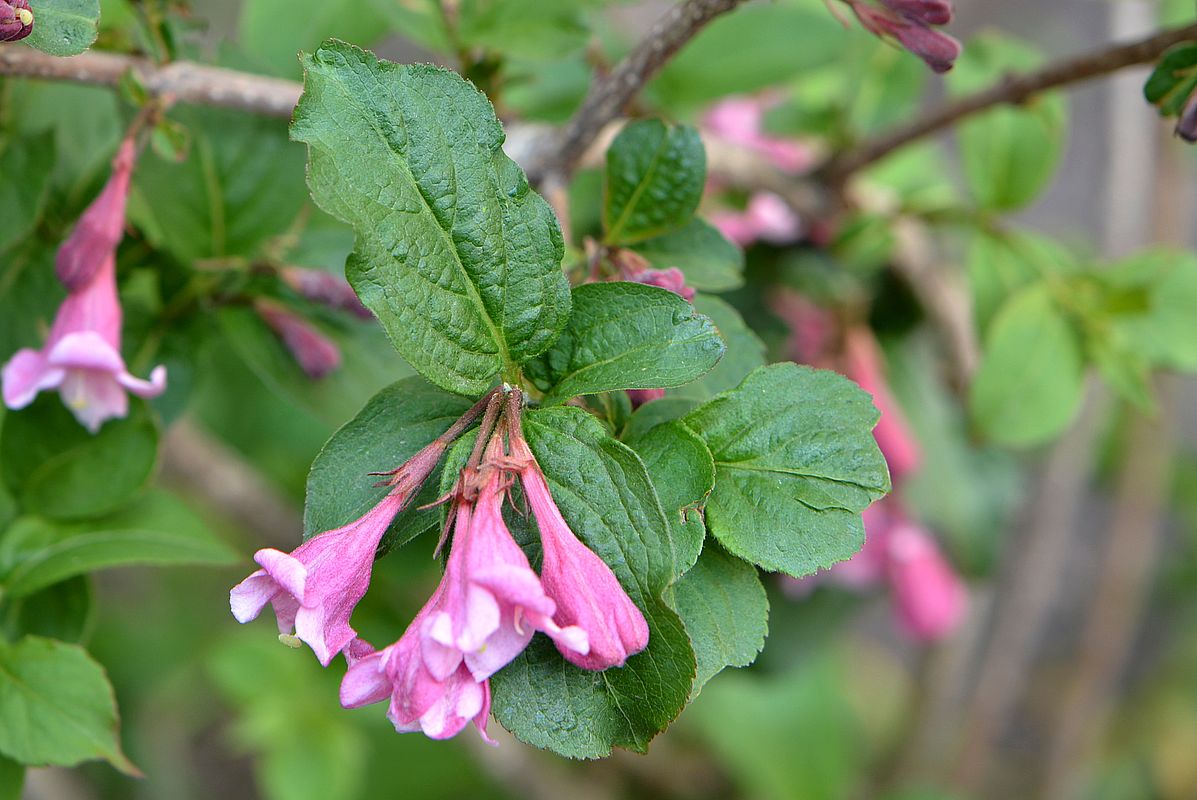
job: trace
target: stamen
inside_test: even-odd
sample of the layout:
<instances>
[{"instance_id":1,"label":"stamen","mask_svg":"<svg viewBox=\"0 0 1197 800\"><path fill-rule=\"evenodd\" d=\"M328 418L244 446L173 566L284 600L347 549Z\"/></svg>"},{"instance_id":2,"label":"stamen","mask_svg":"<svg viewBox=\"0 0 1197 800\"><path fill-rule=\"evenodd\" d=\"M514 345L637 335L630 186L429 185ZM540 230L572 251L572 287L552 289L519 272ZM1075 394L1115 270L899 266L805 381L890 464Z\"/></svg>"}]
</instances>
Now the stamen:
<instances>
[{"instance_id":1,"label":"stamen","mask_svg":"<svg viewBox=\"0 0 1197 800\"><path fill-rule=\"evenodd\" d=\"M29 9L16 9L16 16L23 26L28 26L32 24L34 18L33 14Z\"/></svg>"},{"instance_id":2,"label":"stamen","mask_svg":"<svg viewBox=\"0 0 1197 800\"><path fill-rule=\"evenodd\" d=\"M517 633L522 636L525 632L521 625L523 614L523 610L522 606L516 606L514 613L514 627Z\"/></svg>"},{"instance_id":3,"label":"stamen","mask_svg":"<svg viewBox=\"0 0 1197 800\"><path fill-rule=\"evenodd\" d=\"M302 642L296 635L281 633L278 636L278 640L284 645L291 648L297 649L302 647Z\"/></svg>"}]
</instances>

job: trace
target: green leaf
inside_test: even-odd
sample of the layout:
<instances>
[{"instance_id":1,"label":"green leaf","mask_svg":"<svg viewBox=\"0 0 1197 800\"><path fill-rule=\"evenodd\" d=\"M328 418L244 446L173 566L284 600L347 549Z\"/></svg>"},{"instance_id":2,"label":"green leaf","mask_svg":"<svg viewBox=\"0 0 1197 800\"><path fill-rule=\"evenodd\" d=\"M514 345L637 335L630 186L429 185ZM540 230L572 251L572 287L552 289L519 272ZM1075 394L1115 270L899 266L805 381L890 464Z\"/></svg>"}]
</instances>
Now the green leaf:
<instances>
[{"instance_id":1,"label":"green leaf","mask_svg":"<svg viewBox=\"0 0 1197 800\"><path fill-rule=\"evenodd\" d=\"M737 387L749 373L766 363L764 343L746 324L737 310L721 298L699 294L693 304L696 310L710 318L726 344L726 353L715 367L699 379L668 392L667 398L704 401L722 392Z\"/></svg>"},{"instance_id":2,"label":"green leaf","mask_svg":"<svg viewBox=\"0 0 1197 800\"><path fill-rule=\"evenodd\" d=\"M1060 432L1073 418L1079 407L1082 395L1084 368L1083 355L1073 328L1056 307L1044 285L1034 285L1013 296L994 320L987 338L984 355L971 387L970 412L980 428L996 442L1012 445L1028 445L1041 442Z\"/></svg>"},{"instance_id":3,"label":"green leaf","mask_svg":"<svg viewBox=\"0 0 1197 800\"><path fill-rule=\"evenodd\" d=\"M107 568L139 564L165 565L190 564L223 565L237 562L237 554L212 535L205 524L184 504L167 493L156 491L147 494L134 503L106 517L85 522L57 523L37 517L22 517L11 526L0 550L0 584L6 596L21 597L71 577Z\"/></svg>"},{"instance_id":4,"label":"green leaf","mask_svg":"<svg viewBox=\"0 0 1197 800\"><path fill-rule=\"evenodd\" d=\"M582 285L573 290L573 312L562 334L546 353L528 364L528 375L546 394L544 404L559 403L579 395L626 389L660 388L685 384L710 371L723 354L725 347L711 320L696 312L684 299L666 289L629 282L607 282Z\"/></svg>"},{"instance_id":5,"label":"green leaf","mask_svg":"<svg viewBox=\"0 0 1197 800\"><path fill-rule=\"evenodd\" d=\"M768 629L768 600L756 568L744 561L728 554L714 542L708 542L696 563L673 588L674 604L690 636L697 660L697 676L691 693L694 698L706 682L727 667L743 667L752 663L763 648Z\"/></svg>"},{"instance_id":6,"label":"green leaf","mask_svg":"<svg viewBox=\"0 0 1197 800\"><path fill-rule=\"evenodd\" d=\"M396 468L450 427L473 404L469 399L446 393L416 376L398 381L376 394L355 417L333 434L314 461L308 478L304 520L304 539L341 526L358 518L380 501L387 489L373 487L379 479L368 475L372 472L386 472ZM382 544L382 551L404 544L421 533L440 526L439 513L434 509L419 511L417 507L435 499L438 479L434 474L427 483L427 488L396 519Z\"/></svg>"},{"instance_id":7,"label":"green leaf","mask_svg":"<svg viewBox=\"0 0 1197 800\"><path fill-rule=\"evenodd\" d=\"M299 76L301 70L296 51L312 49L331 36L368 45L387 33L385 12L359 0L323 0L319 3L304 7L303 13L296 13L292 0L247 0L241 7L238 22L238 40L243 51L270 68L272 73L290 78Z\"/></svg>"},{"instance_id":8,"label":"green leaf","mask_svg":"<svg viewBox=\"0 0 1197 800\"><path fill-rule=\"evenodd\" d=\"M5 223L0 228L0 252L4 251L29 234L40 220L44 210L55 161L55 143L53 133L43 132L35 135L11 139L0 151L0 174L5 177L0 183L0 217Z\"/></svg>"},{"instance_id":9,"label":"green leaf","mask_svg":"<svg viewBox=\"0 0 1197 800\"><path fill-rule=\"evenodd\" d=\"M1066 105L1058 94L1050 93L1032 99L1017 107L998 107L966 120L958 130L966 180L977 202L985 208L1006 211L1022 207L1037 197L1051 180L1062 155L1067 123ZM972 38L948 79L953 92L960 94L973 91L996 82L1011 70L1026 71L1035 67L1041 60L1034 52L1012 41L989 37Z\"/></svg>"},{"instance_id":10,"label":"green leaf","mask_svg":"<svg viewBox=\"0 0 1197 800\"><path fill-rule=\"evenodd\" d=\"M744 254L740 248L725 238L715 226L695 216L683 227L675 231L637 243L631 247L659 269L678 268L685 274L686 284L700 291L723 292L738 288L743 284Z\"/></svg>"},{"instance_id":11,"label":"green leaf","mask_svg":"<svg viewBox=\"0 0 1197 800\"><path fill-rule=\"evenodd\" d=\"M698 133L694 128L684 125L669 127L658 119L632 122L625 126L607 151L603 217L604 242L608 244L630 244L661 235L680 228L689 222L700 202L706 178L705 151Z\"/></svg>"},{"instance_id":12,"label":"green leaf","mask_svg":"<svg viewBox=\"0 0 1197 800\"><path fill-rule=\"evenodd\" d=\"M1047 275L1071 273L1075 271L1074 257L1057 242L1027 231L1011 231L998 235L978 230L971 236L966 263L972 288L976 320L980 330L986 331L997 313L1011 295Z\"/></svg>"},{"instance_id":13,"label":"green leaf","mask_svg":"<svg viewBox=\"0 0 1197 800\"><path fill-rule=\"evenodd\" d=\"M25 766L18 762L0 755L0 800L21 800L25 775Z\"/></svg>"},{"instance_id":14,"label":"green leaf","mask_svg":"<svg viewBox=\"0 0 1197 800\"><path fill-rule=\"evenodd\" d=\"M508 375L522 362L548 348L569 317L569 288L560 266L564 246L553 211L529 186L521 170L502 151L503 133L488 99L453 72L426 65L397 66L347 44L330 41L305 59L305 92L295 113L291 136L309 145L308 185L318 205L356 230L356 245L346 264L346 274L364 304L376 314L398 350L424 376L451 392L481 394L500 372Z\"/></svg>"},{"instance_id":15,"label":"green leaf","mask_svg":"<svg viewBox=\"0 0 1197 800\"><path fill-rule=\"evenodd\" d=\"M641 459L626 446L608 437L599 423L579 408L565 407L530 411L525 418L526 434L564 518L582 541L607 562L648 621L651 636L646 650L628 659L626 666L599 672L584 671L565 662L546 637L535 637L530 647L492 678L495 717L523 741L574 758L594 758L607 755L613 745L645 752L650 740L676 717L688 699L695 672L694 655L679 617L663 600L663 592L679 575L678 552L697 550L693 543L676 543Z\"/></svg>"},{"instance_id":16,"label":"green leaf","mask_svg":"<svg viewBox=\"0 0 1197 800\"><path fill-rule=\"evenodd\" d=\"M800 577L853 556L863 542L862 510L890 490L888 470L871 432L879 417L868 394L840 375L784 362L755 370L735 389L718 396L686 415L682 421L706 441L716 461L715 488L706 506L707 528L730 552L764 568Z\"/></svg>"},{"instance_id":17,"label":"green leaf","mask_svg":"<svg viewBox=\"0 0 1197 800\"><path fill-rule=\"evenodd\" d=\"M34 29L23 42L53 56L73 56L83 52L97 39L100 11L99 0L31 0L30 7L34 14Z\"/></svg>"},{"instance_id":18,"label":"green leaf","mask_svg":"<svg viewBox=\"0 0 1197 800\"><path fill-rule=\"evenodd\" d=\"M169 251L185 264L202 259L258 256L266 242L288 230L305 204L302 180L303 154L287 140L276 120L239 113L209 109L185 109L171 113L193 135L185 160L178 162L143 157L135 169L128 209L129 217L155 247Z\"/></svg>"},{"instance_id":19,"label":"green leaf","mask_svg":"<svg viewBox=\"0 0 1197 800\"><path fill-rule=\"evenodd\" d=\"M1112 266L1100 276L1109 285L1123 291L1140 291L1146 302L1141 306L1111 315L1110 322L1118 338L1131 352L1158 366L1188 371L1197 369L1197 276L1197 258L1187 252L1155 248Z\"/></svg>"},{"instance_id":20,"label":"green leaf","mask_svg":"<svg viewBox=\"0 0 1197 800\"><path fill-rule=\"evenodd\" d=\"M130 400L129 417L107 421L96 435L89 434L64 406L56 394L43 394L29 408L7 414L0 435L0 476L16 496L22 511L55 519L75 519L111 512L126 503L149 479L157 457L158 431L143 401Z\"/></svg>"},{"instance_id":21,"label":"green leaf","mask_svg":"<svg viewBox=\"0 0 1197 800\"><path fill-rule=\"evenodd\" d=\"M25 764L71 766L87 760L104 759L127 775L139 775L138 770L121 751L117 733L118 721L113 691L104 670L82 648L31 635L13 644L0 643L0 753Z\"/></svg>"},{"instance_id":22,"label":"green leaf","mask_svg":"<svg viewBox=\"0 0 1197 800\"><path fill-rule=\"evenodd\" d=\"M589 0L555 0L550 4L539 0L463 0L458 9L460 23L458 33L463 44L508 55L514 58L544 60L563 57L584 49L590 34L582 9Z\"/></svg>"},{"instance_id":23,"label":"green leaf","mask_svg":"<svg viewBox=\"0 0 1197 800\"><path fill-rule=\"evenodd\" d=\"M1176 116L1180 114L1190 97L1197 89L1197 42L1184 42L1173 47L1164 54L1144 86L1144 94L1148 102L1158 107L1161 116Z\"/></svg>"},{"instance_id":24,"label":"green leaf","mask_svg":"<svg viewBox=\"0 0 1197 800\"><path fill-rule=\"evenodd\" d=\"M81 644L91 631L95 615L91 582L88 576L81 575L60 582L41 590L19 598L5 597L0 624L5 639L16 640L28 634Z\"/></svg>"}]
</instances>

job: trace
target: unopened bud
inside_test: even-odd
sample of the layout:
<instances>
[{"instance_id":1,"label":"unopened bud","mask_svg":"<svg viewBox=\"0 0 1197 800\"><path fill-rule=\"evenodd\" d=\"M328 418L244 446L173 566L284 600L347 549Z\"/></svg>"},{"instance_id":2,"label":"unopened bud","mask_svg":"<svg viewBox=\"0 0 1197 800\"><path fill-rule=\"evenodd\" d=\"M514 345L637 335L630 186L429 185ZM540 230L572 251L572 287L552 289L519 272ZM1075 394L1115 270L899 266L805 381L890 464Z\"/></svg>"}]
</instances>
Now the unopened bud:
<instances>
[{"instance_id":1,"label":"unopened bud","mask_svg":"<svg viewBox=\"0 0 1197 800\"><path fill-rule=\"evenodd\" d=\"M29 36L33 28L34 16L29 6L28 0L0 0L0 42L16 41Z\"/></svg>"},{"instance_id":2,"label":"unopened bud","mask_svg":"<svg viewBox=\"0 0 1197 800\"><path fill-rule=\"evenodd\" d=\"M891 10L908 17L920 20L930 25L944 25L950 23L953 17L954 11L952 4L946 0L881 0L882 4Z\"/></svg>"},{"instance_id":3,"label":"unopened bud","mask_svg":"<svg viewBox=\"0 0 1197 800\"><path fill-rule=\"evenodd\" d=\"M302 317L277 303L259 299L255 304L256 312L278 335L305 373L312 379L320 379L340 366L342 358L340 348Z\"/></svg>"},{"instance_id":4,"label":"unopened bud","mask_svg":"<svg viewBox=\"0 0 1197 800\"><path fill-rule=\"evenodd\" d=\"M1197 143L1197 93L1193 93L1178 119L1174 134L1189 143Z\"/></svg>"}]
</instances>

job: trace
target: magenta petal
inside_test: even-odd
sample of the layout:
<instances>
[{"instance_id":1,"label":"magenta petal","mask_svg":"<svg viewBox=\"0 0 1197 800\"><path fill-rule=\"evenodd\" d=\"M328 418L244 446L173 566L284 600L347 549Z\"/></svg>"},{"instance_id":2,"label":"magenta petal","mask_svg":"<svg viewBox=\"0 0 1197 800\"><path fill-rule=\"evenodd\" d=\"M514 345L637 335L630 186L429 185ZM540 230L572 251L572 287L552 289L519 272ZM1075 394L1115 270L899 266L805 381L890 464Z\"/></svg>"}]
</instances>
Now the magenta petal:
<instances>
[{"instance_id":1,"label":"magenta petal","mask_svg":"<svg viewBox=\"0 0 1197 800\"><path fill-rule=\"evenodd\" d=\"M304 564L293 556L271 548L258 550L254 555L254 559L282 590L295 597L302 604L304 599L307 570Z\"/></svg>"},{"instance_id":2,"label":"magenta petal","mask_svg":"<svg viewBox=\"0 0 1197 800\"><path fill-rule=\"evenodd\" d=\"M65 334L49 351L47 359L51 365L68 369L84 369L108 372L115 375L124 371L125 365L118 351L98 333L89 330Z\"/></svg>"},{"instance_id":3,"label":"magenta petal","mask_svg":"<svg viewBox=\"0 0 1197 800\"><path fill-rule=\"evenodd\" d=\"M60 387L60 394L63 401L79 422L93 434L109 419L126 417L128 410L128 397L110 372L85 369L72 369L67 371Z\"/></svg>"},{"instance_id":4,"label":"magenta petal","mask_svg":"<svg viewBox=\"0 0 1197 800\"><path fill-rule=\"evenodd\" d=\"M967 593L964 584L940 552L933 538L918 526L903 522L892 529L888 543L890 580L898 619L905 631L914 638L923 641L934 641L951 633L963 621L968 605Z\"/></svg>"},{"instance_id":5,"label":"magenta petal","mask_svg":"<svg viewBox=\"0 0 1197 800\"><path fill-rule=\"evenodd\" d=\"M465 669L457 671L446 683L445 690L441 696L420 718L421 729L430 739L446 739L455 736L479 715L483 708L486 697L482 684L475 681Z\"/></svg>"},{"instance_id":6,"label":"magenta petal","mask_svg":"<svg viewBox=\"0 0 1197 800\"><path fill-rule=\"evenodd\" d=\"M295 618L295 635L310 646L320 663L325 666L355 638L356 632L347 622L348 618L332 613L323 605L311 609L301 604Z\"/></svg>"},{"instance_id":7,"label":"magenta petal","mask_svg":"<svg viewBox=\"0 0 1197 800\"><path fill-rule=\"evenodd\" d=\"M340 702L344 708L355 708L379 702L386 699L392 693L392 684L385 670L386 662L390 647L356 660L349 668L343 678L340 689Z\"/></svg>"},{"instance_id":8,"label":"magenta petal","mask_svg":"<svg viewBox=\"0 0 1197 800\"><path fill-rule=\"evenodd\" d=\"M149 381L136 378L126 371L122 371L116 375L117 382L128 391L142 398L151 398L159 395L166 389L166 366L159 365L152 370Z\"/></svg>"},{"instance_id":9,"label":"magenta petal","mask_svg":"<svg viewBox=\"0 0 1197 800\"><path fill-rule=\"evenodd\" d=\"M269 603L280 590L276 582L263 570L258 570L230 590L230 608L237 621L244 624L256 618L267 603Z\"/></svg>"},{"instance_id":10,"label":"magenta petal","mask_svg":"<svg viewBox=\"0 0 1197 800\"><path fill-rule=\"evenodd\" d=\"M41 352L30 349L21 349L4 366L0 378L3 389L3 401L6 406L15 410L29 405L40 391L57 387L65 377L65 371L49 365Z\"/></svg>"}]
</instances>

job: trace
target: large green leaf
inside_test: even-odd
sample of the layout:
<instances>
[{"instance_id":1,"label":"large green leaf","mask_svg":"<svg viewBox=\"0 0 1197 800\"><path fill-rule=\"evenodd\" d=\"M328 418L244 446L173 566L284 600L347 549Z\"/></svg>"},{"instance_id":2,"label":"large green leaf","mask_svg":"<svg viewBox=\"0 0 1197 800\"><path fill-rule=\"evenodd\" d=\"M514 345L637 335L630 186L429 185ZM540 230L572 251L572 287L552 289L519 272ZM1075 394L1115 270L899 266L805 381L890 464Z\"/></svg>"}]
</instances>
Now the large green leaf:
<instances>
[{"instance_id":1,"label":"large green leaf","mask_svg":"<svg viewBox=\"0 0 1197 800\"><path fill-rule=\"evenodd\" d=\"M853 556L864 541L860 512L890 489L888 470L871 432L879 417L868 394L838 374L786 363L756 369L737 389L719 395L685 416L682 421L705 440L716 460L715 488L706 506L707 527L730 552L760 566L800 577Z\"/></svg>"},{"instance_id":2,"label":"large green leaf","mask_svg":"<svg viewBox=\"0 0 1197 800\"><path fill-rule=\"evenodd\" d=\"M25 776L25 766L17 761L0 755L0 800L20 800Z\"/></svg>"},{"instance_id":3,"label":"large green leaf","mask_svg":"<svg viewBox=\"0 0 1197 800\"><path fill-rule=\"evenodd\" d=\"M674 604L690 636L697 660L697 675L691 694L695 697L706 682L727 667L742 667L751 664L763 648L768 629L768 600L757 571L752 565L727 553L714 541L707 543L694 567L687 572L673 588Z\"/></svg>"},{"instance_id":4,"label":"large green leaf","mask_svg":"<svg viewBox=\"0 0 1197 800\"><path fill-rule=\"evenodd\" d=\"M376 394L355 417L340 428L327 442L313 463L308 479L304 523L304 538L339 527L359 517L380 501L386 489L373 486L379 479L368 474L393 470L442 433L472 405L468 399L442 391L417 376L398 381ZM383 550L400 545L439 524L439 514L435 510L419 511L416 507L436 498L437 479L433 475L424 494L412 502L406 511L399 515L383 543Z\"/></svg>"},{"instance_id":5,"label":"large green leaf","mask_svg":"<svg viewBox=\"0 0 1197 800\"><path fill-rule=\"evenodd\" d=\"M609 244L628 244L659 236L682 227L689 222L701 199L706 177L705 149L695 128L683 125L670 127L658 119L634 121L624 127L607 152L603 217L604 241Z\"/></svg>"},{"instance_id":6,"label":"large green leaf","mask_svg":"<svg viewBox=\"0 0 1197 800\"><path fill-rule=\"evenodd\" d=\"M81 647L30 635L13 644L0 642L0 753L25 764L72 766L86 760L105 759L122 772L135 776L139 772L121 751L117 733L118 721L113 692L103 669Z\"/></svg>"},{"instance_id":7,"label":"large green leaf","mask_svg":"<svg viewBox=\"0 0 1197 800\"><path fill-rule=\"evenodd\" d=\"M647 649L629 659L624 667L598 672L584 671L565 662L546 637L536 637L526 651L492 678L495 714L500 722L525 742L576 758L602 757L615 745L643 752L652 738L675 718L687 701L695 672L694 654L680 619L663 598L663 592L679 575L679 553L697 550L693 543L676 543L642 461L626 446L608 437L598 422L578 408L566 407L530 411L525 418L526 434L562 514L578 537L609 564L627 592L644 613L651 631Z\"/></svg>"},{"instance_id":8,"label":"large green leaf","mask_svg":"<svg viewBox=\"0 0 1197 800\"><path fill-rule=\"evenodd\" d=\"M1075 270L1074 257L1062 246L1053 240L1027 231L1016 230L1004 231L1000 234L978 230L971 236L966 263L973 292L975 315L979 329L985 332L996 314L1011 295L1046 275L1071 273Z\"/></svg>"},{"instance_id":9,"label":"large green leaf","mask_svg":"<svg viewBox=\"0 0 1197 800\"><path fill-rule=\"evenodd\" d=\"M743 284L744 255L742 250L723 236L714 226L695 216L687 225L675 231L637 243L631 248L649 260L657 269L679 268L686 276L686 284L700 291L723 292L737 288Z\"/></svg>"},{"instance_id":10,"label":"large green leaf","mask_svg":"<svg viewBox=\"0 0 1197 800\"><path fill-rule=\"evenodd\" d=\"M721 392L734 388L751 372L766 363L764 343L747 325L737 310L721 298L700 294L694 299L694 308L711 319L726 344L726 353L715 367L697 380L669 391L667 397L671 398L704 401Z\"/></svg>"},{"instance_id":11,"label":"large green leaf","mask_svg":"<svg viewBox=\"0 0 1197 800\"><path fill-rule=\"evenodd\" d=\"M288 77L297 76L301 73L296 51L314 48L330 36L367 45L388 33L384 10L356 0L327 0L305 6L302 13L296 13L293 0L247 0L241 6L238 22L238 40L242 50L254 59L268 66L273 73Z\"/></svg>"},{"instance_id":12,"label":"large green leaf","mask_svg":"<svg viewBox=\"0 0 1197 800\"><path fill-rule=\"evenodd\" d=\"M131 398L128 418L107 421L96 435L89 434L64 406L57 394L43 394L30 407L7 415L0 433L0 476L16 497L22 510L55 519L74 519L106 513L118 508L143 486L150 476L157 457L158 431L143 402Z\"/></svg>"},{"instance_id":13,"label":"large green leaf","mask_svg":"<svg viewBox=\"0 0 1197 800\"><path fill-rule=\"evenodd\" d=\"M1068 115L1062 97L1050 93L1036 97L1017 107L997 107L966 120L959 129L961 153L967 183L978 203L987 208L1009 210L1024 206L1035 198L1051 180L1062 155ZM993 37L978 37L971 40L948 80L954 92L963 93L974 91L998 81L1012 70L1026 71L1035 67L1041 60L1034 52L1012 41Z\"/></svg>"},{"instance_id":14,"label":"large green leaf","mask_svg":"<svg viewBox=\"0 0 1197 800\"><path fill-rule=\"evenodd\" d=\"M82 643L90 634L94 620L92 581L87 575L79 575L18 598L6 597L0 609L0 638L15 640L27 635L41 636L67 642Z\"/></svg>"},{"instance_id":15,"label":"large green leaf","mask_svg":"<svg viewBox=\"0 0 1197 800\"><path fill-rule=\"evenodd\" d=\"M130 505L103 518L81 522L54 522L37 517L21 517L10 528L0 548L0 586L6 596L20 597L32 593L68 578L107 568L139 564L167 565L188 564L224 565L237 562L236 553L213 535L199 518L179 500L163 492L152 492Z\"/></svg>"},{"instance_id":16,"label":"large green leaf","mask_svg":"<svg viewBox=\"0 0 1197 800\"><path fill-rule=\"evenodd\" d=\"M558 403L579 395L626 389L660 388L685 384L710 371L722 356L725 347L713 323L676 294L662 288L627 282L583 284L573 291L573 314L559 338L543 355L528 364L528 375L546 392L544 404Z\"/></svg>"},{"instance_id":17,"label":"large green leaf","mask_svg":"<svg viewBox=\"0 0 1197 800\"><path fill-rule=\"evenodd\" d=\"M1076 414L1082 397L1084 370L1083 354L1075 331L1053 302L1046 286L1037 283L1013 296L995 318L986 340L984 355L971 387L970 408L974 420L993 440L1004 444L1023 445L1039 443L1060 432Z\"/></svg>"},{"instance_id":18,"label":"large green leaf","mask_svg":"<svg viewBox=\"0 0 1197 800\"><path fill-rule=\"evenodd\" d=\"M38 134L9 140L6 144L0 141L0 173L4 178L0 183L0 217L5 223L0 228L0 252L4 251L28 234L39 221L44 209L55 161L55 140L52 132L45 131Z\"/></svg>"},{"instance_id":19,"label":"large green leaf","mask_svg":"<svg viewBox=\"0 0 1197 800\"><path fill-rule=\"evenodd\" d=\"M24 42L53 56L70 56L82 53L94 42L98 34L98 25L100 14L99 0L31 0L30 7L34 14L34 28Z\"/></svg>"},{"instance_id":20,"label":"large green leaf","mask_svg":"<svg viewBox=\"0 0 1197 800\"><path fill-rule=\"evenodd\" d=\"M1109 285L1125 293L1133 291L1141 295L1142 304L1128 309L1113 309L1110 320L1117 335L1134 353L1159 366L1189 371L1197 369L1197 260L1191 253L1157 248L1135 256L1111 267L1100 276Z\"/></svg>"},{"instance_id":21,"label":"large green leaf","mask_svg":"<svg viewBox=\"0 0 1197 800\"><path fill-rule=\"evenodd\" d=\"M357 239L345 272L364 303L377 315L400 353L422 374L449 391L480 394L500 372L510 377L518 364L543 351L555 339L569 315L569 290L559 266L564 247L553 211L529 186L520 168L502 152L503 132L486 97L454 73L427 65L404 66L378 60L369 52L332 40L305 58L305 92L295 113L291 136L309 145L308 185L318 205L355 228Z\"/></svg>"}]
</instances>

